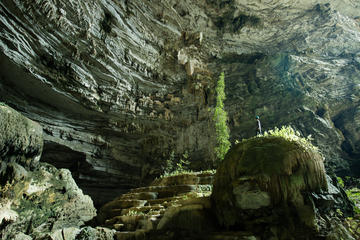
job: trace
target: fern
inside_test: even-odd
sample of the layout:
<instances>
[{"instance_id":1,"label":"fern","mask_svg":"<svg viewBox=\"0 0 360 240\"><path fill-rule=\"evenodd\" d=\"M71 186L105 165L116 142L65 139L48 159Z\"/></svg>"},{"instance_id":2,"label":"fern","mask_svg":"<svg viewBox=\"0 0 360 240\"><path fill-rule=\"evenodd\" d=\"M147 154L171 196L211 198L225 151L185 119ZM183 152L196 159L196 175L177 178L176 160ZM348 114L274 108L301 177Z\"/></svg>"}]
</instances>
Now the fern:
<instances>
[{"instance_id":1,"label":"fern","mask_svg":"<svg viewBox=\"0 0 360 240\"><path fill-rule=\"evenodd\" d=\"M292 142L296 142L302 146L306 149L310 149L312 150L319 151L320 150L311 143L313 139L311 135L307 136L306 138L301 136L301 134L299 131L295 131L291 126L282 126L280 129L276 127L273 130L265 131L263 135L255 136L258 137L270 137L274 136L277 137L281 137L287 140Z\"/></svg>"}]
</instances>

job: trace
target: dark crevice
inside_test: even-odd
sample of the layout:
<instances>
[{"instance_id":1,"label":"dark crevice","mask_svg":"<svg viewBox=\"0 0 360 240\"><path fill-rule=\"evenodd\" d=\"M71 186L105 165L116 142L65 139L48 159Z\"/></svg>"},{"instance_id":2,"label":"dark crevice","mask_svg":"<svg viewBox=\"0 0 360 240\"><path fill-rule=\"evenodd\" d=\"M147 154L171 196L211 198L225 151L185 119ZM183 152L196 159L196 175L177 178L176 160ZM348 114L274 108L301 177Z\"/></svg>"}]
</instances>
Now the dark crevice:
<instances>
[{"instance_id":1,"label":"dark crevice","mask_svg":"<svg viewBox=\"0 0 360 240\"><path fill-rule=\"evenodd\" d=\"M113 18L111 14L107 12L105 12L103 21L101 22L101 26L105 33L109 34L110 33L112 28L111 26L112 18Z\"/></svg>"},{"instance_id":2,"label":"dark crevice","mask_svg":"<svg viewBox=\"0 0 360 240\"><path fill-rule=\"evenodd\" d=\"M80 163L85 161L86 157L84 153L78 152L73 150L68 147L59 144L54 142L46 141L44 142L44 146L43 153L41 159L42 162L46 162L51 164L58 168L65 168L70 170L75 176L78 175Z\"/></svg>"}]
</instances>

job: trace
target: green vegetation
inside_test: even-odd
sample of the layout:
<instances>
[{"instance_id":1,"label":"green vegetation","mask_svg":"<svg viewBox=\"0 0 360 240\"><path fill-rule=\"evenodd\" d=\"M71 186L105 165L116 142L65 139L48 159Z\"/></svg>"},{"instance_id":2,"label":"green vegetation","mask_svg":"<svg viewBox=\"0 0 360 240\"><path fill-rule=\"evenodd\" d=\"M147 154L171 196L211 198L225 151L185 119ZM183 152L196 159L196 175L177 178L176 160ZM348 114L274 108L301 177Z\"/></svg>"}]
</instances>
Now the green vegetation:
<instances>
[{"instance_id":1,"label":"green vegetation","mask_svg":"<svg viewBox=\"0 0 360 240\"><path fill-rule=\"evenodd\" d=\"M267 185L267 191L272 192L272 201L278 202L284 199L291 199L297 196L291 196L306 189L310 189L314 191L327 190L327 185L322 156L314 149L316 149L307 139L300 137L300 133L295 131L290 127L283 127L280 129L276 128L258 136L247 139L236 145L232 149L227 155L227 160L228 164L227 169L229 175L250 176L257 176L257 181Z\"/></svg>"},{"instance_id":2,"label":"green vegetation","mask_svg":"<svg viewBox=\"0 0 360 240\"><path fill-rule=\"evenodd\" d=\"M350 188L346 189L345 184L342 178L338 177L337 178L338 182L340 186L344 188L347 195L350 201L352 201L354 205L354 217L348 217L344 219L345 224L344 224L351 233L356 239L360 239L360 189L356 187L354 188ZM345 178L348 180L349 176ZM338 215L342 216L342 213Z\"/></svg>"},{"instance_id":3,"label":"green vegetation","mask_svg":"<svg viewBox=\"0 0 360 240\"><path fill-rule=\"evenodd\" d=\"M187 170L176 170L170 173L165 173L159 177L161 178L173 176L183 175L187 175L202 174L214 174L216 173L216 169L212 169L208 170L199 171Z\"/></svg>"},{"instance_id":4,"label":"green vegetation","mask_svg":"<svg viewBox=\"0 0 360 240\"><path fill-rule=\"evenodd\" d=\"M207 173L211 174L215 174L216 170L214 169L210 170L196 171L190 170L189 166L190 164L188 151L185 151L185 153L183 153L178 161L176 159L174 151L171 151L171 152L168 159L166 160L166 164L164 172L160 177L161 178L173 176L184 175L202 174L202 173L206 174Z\"/></svg>"},{"instance_id":5,"label":"green vegetation","mask_svg":"<svg viewBox=\"0 0 360 240\"><path fill-rule=\"evenodd\" d=\"M222 72L217 83L216 91L217 95L216 100L216 107L214 113L213 119L215 123L216 135L217 146L215 148L215 153L217 157L219 160L223 160L225 156L231 145L230 141L229 140L229 131L228 127L226 123L227 119L227 113L224 109L224 105L223 102L226 98L225 93L225 88L224 73Z\"/></svg>"},{"instance_id":6,"label":"green vegetation","mask_svg":"<svg viewBox=\"0 0 360 240\"><path fill-rule=\"evenodd\" d=\"M348 197L354 204L355 207L354 208L355 214L359 216L357 217L360 217L360 189L356 188L350 188L352 189L347 189L345 190Z\"/></svg>"},{"instance_id":7,"label":"green vegetation","mask_svg":"<svg viewBox=\"0 0 360 240\"><path fill-rule=\"evenodd\" d=\"M275 136L282 137L289 141L298 143L306 149L309 150L309 149L313 150L318 151L318 148L314 146L311 142L313 139L311 135L307 136L306 138L302 137L299 131L295 131L291 126L282 126L279 130L276 126L274 130L265 131L263 136L265 137L270 136Z\"/></svg>"},{"instance_id":8,"label":"green vegetation","mask_svg":"<svg viewBox=\"0 0 360 240\"><path fill-rule=\"evenodd\" d=\"M307 136L306 138L301 136L301 134L299 131L295 131L291 126L282 126L280 129L276 127L273 130L265 131L263 135L258 135L250 139L256 138L263 137L281 137L291 142L295 142L299 144L306 149L309 150L319 151L320 150L311 143L313 139L311 135ZM249 139L245 139L242 141L246 141L249 140ZM237 144L240 141L236 141Z\"/></svg>"},{"instance_id":9,"label":"green vegetation","mask_svg":"<svg viewBox=\"0 0 360 240\"><path fill-rule=\"evenodd\" d=\"M132 210L130 210L123 216L143 216L146 214L144 212Z\"/></svg>"},{"instance_id":10,"label":"green vegetation","mask_svg":"<svg viewBox=\"0 0 360 240\"><path fill-rule=\"evenodd\" d=\"M350 201L352 201L354 205L354 211L357 216L360 217L360 189L356 187L350 188L346 188L345 185L344 181L341 177L337 177L337 180L339 184L345 191ZM347 180L347 181L351 179L348 176L344 178Z\"/></svg>"},{"instance_id":11,"label":"green vegetation","mask_svg":"<svg viewBox=\"0 0 360 240\"><path fill-rule=\"evenodd\" d=\"M185 151L180 158L180 160L176 163L174 150L172 151L169 156L169 159L166 160L166 164L164 174L160 177L164 177L178 175L182 174L186 172L190 172L189 166L190 162L188 159L189 157L189 155L187 151Z\"/></svg>"}]
</instances>

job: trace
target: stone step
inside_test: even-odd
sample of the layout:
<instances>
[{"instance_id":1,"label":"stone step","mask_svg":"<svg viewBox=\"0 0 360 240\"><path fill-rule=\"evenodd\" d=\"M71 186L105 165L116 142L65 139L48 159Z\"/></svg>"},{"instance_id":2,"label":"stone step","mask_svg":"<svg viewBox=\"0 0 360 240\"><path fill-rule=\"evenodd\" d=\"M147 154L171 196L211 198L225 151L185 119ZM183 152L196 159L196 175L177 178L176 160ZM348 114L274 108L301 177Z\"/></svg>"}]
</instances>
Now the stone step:
<instances>
[{"instance_id":1,"label":"stone step","mask_svg":"<svg viewBox=\"0 0 360 240\"><path fill-rule=\"evenodd\" d=\"M175 186L154 186L144 187L133 189L129 192L132 193L151 192L157 192L158 194L158 198L163 198L170 197L174 196L178 194L190 192L196 190L196 185L177 185Z\"/></svg>"},{"instance_id":2,"label":"stone step","mask_svg":"<svg viewBox=\"0 0 360 240\"><path fill-rule=\"evenodd\" d=\"M105 221L112 218L116 216L122 215L122 210L127 208L136 207L140 207L144 206L147 202L147 200L114 200L110 202L101 207L98 214L97 219L100 224L106 223L105 222Z\"/></svg>"},{"instance_id":3,"label":"stone step","mask_svg":"<svg viewBox=\"0 0 360 240\"><path fill-rule=\"evenodd\" d=\"M114 200L106 204L102 207L101 206L100 212L108 213L115 210L116 209L121 209L133 207L139 207L144 206L147 202L147 200L122 200L118 199L120 200Z\"/></svg>"},{"instance_id":4,"label":"stone step","mask_svg":"<svg viewBox=\"0 0 360 240\"><path fill-rule=\"evenodd\" d=\"M184 196L175 196L173 197L161 198L152 200L148 200L146 204L146 206L156 206L160 204L162 206L166 208L167 207L170 205L175 204L177 200L178 201L184 199Z\"/></svg>"},{"instance_id":5,"label":"stone step","mask_svg":"<svg viewBox=\"0 0 360 240\"><path fill-rule=\"evenodd\" d=\"M165 214L167 208L198 203L203 204L206 209L210 203L208 196L212 190L212 174L198 174L179 177L175 176L171 177L167 177L166 181L169 186L161 185L164 184L164 179L158 181L158 185L133 189L129 192L120 196L111 202L104 205L100 210L101 219L104 219L105 225L116 230L116 239L143 239L145 232L155 229ZM209 204L204 205L204 201ZM186 183L194 183L192 184L183 184Z\"/></svg>"},{"instance_id":6,"label":"stone step","mask_svg":"<svg viewBox=\"0 0 360 240\"><path fill-rule=\"evenodd\" d=\"M129 193L123 194L118 198L114 200L131 200L135 199L140 200L144 200L157 199L158 197L158 193L156 192L141 192L137 193Z\"/></svg>"},{"instance_id":7,"label":"stone step","mask_svg":"<svg viewBox=\"0 0 360 240\"><path fill-rule=\"evenodd\" d=\"M209 184L200 185L185 185L165 186L153 186L145 187L134 189L131 190L131 193L153 192L157 192L158 194L157 198L166 198L175 196L180 194L192 192L197 192L212 191L212 186L213 185Z\"/></svg>"},{"instance_id":8,"label":"stone step","mask_svg":"<svg viewBox=\"0 0 360 240\"><path fill-rule=\"evenodd\" d=\"M163 186L182 185L189 185L208 184L212 184L214 176L213 173L200 173L198 174L194 173L192 174L185 174L160 178L154 180L151 185L156 186Z\"/></svg>"},{"instance_id":9,"label":"stone step","mask_svg":"<svg viewBox=\"0 0 360 240\"><path fill-rule=\"evenodd\" d=\"M113 228L116 230L120 230L124 228L125 225L123 224L115 223L117 224L113 224Z\"/></svg>"},{"instance_id":10,"label":"stone step","mask_svg":"<svg viewBox=\"0 0 360 240\"><path fill-rule=\"evenodd\" d=\"M142 213L146 214L150 211L164 209L164 206L160 205L151 206L147 205L146 206L138 207L131 207L126 209L122 209L121 211L121 215L127 215L133 213Z\"/></svg>"},{"instance_id":11,"label":"stone step","mask_svg":"<svg viewBox=\"0 0 360 240\"><path fill-rule=\"evenodd\" d=\"M233 231L235 232L214 232L202 235L195 239L202 240L257 240L257 238L249 233L247 232L237 232Z\"/></svg>"},{"instance_id":12,"label":"stone step","mask_svg":"<svg viewBox=\"0 0 360 240\"><path fill-rule=\"evenodd\" d=\"M146 238L145 234L145 230L138 230L136 231L117 231L115 234L115 239L118 240L145 240Z\"/></svg>"}]
</instances>

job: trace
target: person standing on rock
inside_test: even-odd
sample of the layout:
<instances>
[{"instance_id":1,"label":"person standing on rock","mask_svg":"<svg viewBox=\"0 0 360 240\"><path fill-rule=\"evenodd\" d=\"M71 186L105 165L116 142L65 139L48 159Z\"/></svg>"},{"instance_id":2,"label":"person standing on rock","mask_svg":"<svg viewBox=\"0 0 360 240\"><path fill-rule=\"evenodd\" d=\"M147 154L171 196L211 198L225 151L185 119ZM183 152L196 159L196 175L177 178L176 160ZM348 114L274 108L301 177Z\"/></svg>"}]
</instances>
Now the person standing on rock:
<instances>
[{"instance_id":1,"label":"person standing on rock","mask_svg":"<svg viewBox=\"0 0 360 240\"><path fill-rule=\"evenodd\" d=\"M256 135L262 134L261 126L260 117L258 116L254 117L256 118Z\"/></svg>"}]
</instances>

